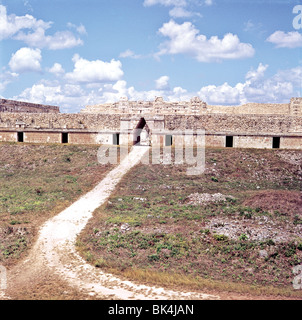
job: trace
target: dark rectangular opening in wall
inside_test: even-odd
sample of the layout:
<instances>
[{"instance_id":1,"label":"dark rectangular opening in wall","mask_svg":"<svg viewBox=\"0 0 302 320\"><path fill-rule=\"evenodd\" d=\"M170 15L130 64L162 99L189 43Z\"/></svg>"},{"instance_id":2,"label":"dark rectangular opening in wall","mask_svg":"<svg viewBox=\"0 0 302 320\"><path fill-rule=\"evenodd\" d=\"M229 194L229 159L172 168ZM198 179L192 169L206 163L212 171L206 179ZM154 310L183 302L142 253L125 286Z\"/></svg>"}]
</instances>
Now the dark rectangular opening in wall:
<instances>
[{"instance_id":1,"label":"dark rectangular opening in wall","mask_svg":"<svg viewBox=\"0 0 302 320\"><path fill-rule=\"evenodd\" d=\"M226 136L226 147L231 148L233 147L233 136Z\"/></svg>"},{"instance_id":2,"label":"dark rectangular opening in wall","mask_svg":"<svg viewBox=\"0 0 302 320\"><path fill-rule=\"evenodd\" d=\"M279 149L280 147L280 137L273 137L273 146L271 146L275 149Z\"/></svg>"},{"instance_id":3,"label":"dark rectangular opening in wall","mask_svg":"<svg viewBox=\"0 0 302 320\"><path fill-rule=\"evenodd\" d=\"M165 146L172 146L173 142L173 140L172 135L166 135L165 138Z\"/></svg>"},{"instance_id":4,"label":"dark rectangular opening in wall","mask_svg":"<svg viewBox=\"0 0 302 320\"><path fill-rule=\"evenodd\" d=\"M17 135L17 141L20 142L24 142L24 133L22 132L18 132Z\"/></svg>"},{"instance_id":5,"label":"dark rectangular opening in wall","mask_svg":"<svg viewBox=\"0 0 302 320\"><path fill-rule=\"evenodd\" d=\"M120 143L119 139L120 141L120 134L116 133L118 134L113 134L113 145L119 145Z\"/></svg>"},{"instance_id":6,"label":"dark rectangular opening in wall","mask_svg":"<svg viewBox=\"0 0 302 320\"><path fill-rule=\"evenodd\" d=\"M68 133L62 133L62 141L63 145L64 143L68 143Z\"/></svg>"}]
</instances>

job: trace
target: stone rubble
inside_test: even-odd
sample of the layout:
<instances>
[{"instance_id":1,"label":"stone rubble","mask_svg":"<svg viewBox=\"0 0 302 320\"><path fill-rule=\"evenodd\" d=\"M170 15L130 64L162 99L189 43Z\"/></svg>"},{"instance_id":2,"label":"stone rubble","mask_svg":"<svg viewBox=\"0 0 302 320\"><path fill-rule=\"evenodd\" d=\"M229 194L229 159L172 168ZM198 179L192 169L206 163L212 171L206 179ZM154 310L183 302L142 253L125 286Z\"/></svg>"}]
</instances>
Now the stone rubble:
<instances>
[{"instance_id":1,"label":"stone rubble","mask_svg":"<svg viewBox=\"0 0 302 320\"><path fill-rule=\"evenodd\" d=\"M224 217L222 218L215 218L206 223L205 228L209 229L213 233L226 235L229 239L237 240L242 234L246 235L249 241L265 241L270 239L274 241L274 243L281 243L285 242L294 241L298 239L298 238L302 239L302 225L292 225L287 228L285 228L272 221L267 217L256 217L252 219L232 219Z\"/></svg>"},{"instance_id":2,"label":"stone rubble","mask_svg":"<svg viewBox=\"0 0 302 320\"><path fill-rule=\"evenodd\" d=\"M200 205L205 204L209 202L214 202L227 201L228 198L233 199L235 198L227 194L227 196L220 193L211 194L207 193L201 193L203 194L198 193L194 193L194 194L189 195L187 199L188 200L187 204L192 205Z\"/></svg>"}]
</instances>

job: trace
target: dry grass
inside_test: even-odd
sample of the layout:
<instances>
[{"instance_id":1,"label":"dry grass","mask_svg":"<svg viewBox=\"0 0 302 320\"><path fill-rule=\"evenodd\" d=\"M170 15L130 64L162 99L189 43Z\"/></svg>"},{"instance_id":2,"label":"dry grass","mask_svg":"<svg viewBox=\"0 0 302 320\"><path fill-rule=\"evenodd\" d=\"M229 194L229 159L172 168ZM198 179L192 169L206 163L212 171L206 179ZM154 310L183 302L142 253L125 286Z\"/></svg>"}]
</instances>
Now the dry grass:
<instances>
[{"instance_id":1,"label":"dry grass","mask_svg":"<svg viewBox=\"0 0 302 320\"><path fill-rule=\"evenodd\" d=\"M186 176L186 165L140 165L130 172L122 181L106 206L96 210L94 217L79 238L79 247L84 257L91 263L114 273L120 274L132 279L160 285L179 286L189 290L202 289L263 295L302 298L301 292L292 289L293 276L292 267L302 263L302 239L297 236L295 242L288 240L282 243L275 243L272 238L261 241L250 241L245 234L238 235L234 240L204 227L215 218L226 219L241 224L257 224L262 218L268 220L272 225L285 230L291 225L298 230L302 216L300 212L302 173L297 164L283 159L284 151L227 149L207 149L206 154L206 173L200 176ZM188 205L186 200L191 193L208 193L212 194L217 192L234 197L222 202L198 206ZM268 258L259 257L259 250L267 250ZM129 230L123 233L121 227L125 224L129 225ZM293 157L302 152L291 152Z\"/></svg>"},{"instance_id":2,"label":"dry grass","mask_svg":"<svg viewBox=\"0 0 302 320\"><path fill-rule=\"evenodd\" d=\"M252 220L263 215L282 226L293 225L298 226L302 223L301 208L301 185L302 177L300 163L291 159L300 159L301 152L291 151L289 157L285 151L225 149L207 149L206 154L206 173L200 177L186 176L186 166L139 165L124 178L106 205L98 209L79 239L78 248L87 261L110 272L141 282L189 290L208 290L218 292L236 292L240 294L302 298L301 291L293 291L291 283L293 266L302 262L301 250L289 243L278 245L271 242L259 244L244 240L220 240L219 236L205 229L205 224L214 217L226 217L240 222L247 218ZM0 263L6 265L14 263L31 247L39 227L45 221L62 210L93 187L113 167L98 165L96 155L98 146L78 146L11 144L1 143L0 148L0 231ZM186 206L186 197L195 193L220 193L234 196L237 201L204 206ZM258 258L258 249L267 249L271 255L267 260ZM120 227L126 223L130 225L130 232L121 233ZM258 269L256 273L245 271L251 267Z\"/></svg>"},{"instance_id":3,"label":"dry grass","mask_svg":"<svg viewBox=\"0 0 302 320\"><path fill-rule=\"evenodd\" d=\"M0 143L0 256L0 263L6 265L15 263L31 246L37 234L38 229L41 224L67 207L83 194L92 189L101 179L107 171L111 169L111 165L100 165L97 161L97 151L99 146L44 145L35 144Z\"/></svg>"}]
</instances>

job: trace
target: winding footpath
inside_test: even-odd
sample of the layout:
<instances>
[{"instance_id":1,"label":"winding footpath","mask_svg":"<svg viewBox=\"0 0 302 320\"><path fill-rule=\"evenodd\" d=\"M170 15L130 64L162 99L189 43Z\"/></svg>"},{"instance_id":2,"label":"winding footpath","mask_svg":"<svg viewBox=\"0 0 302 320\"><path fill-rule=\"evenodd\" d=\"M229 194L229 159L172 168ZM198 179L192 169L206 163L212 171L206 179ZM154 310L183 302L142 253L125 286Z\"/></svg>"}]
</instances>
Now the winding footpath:
<instances>
[{"instance_id":1,"label":"winding footpath","mask_svg":"<svg viewBox=\"0 0 302 320\"><path fill-rule=\"evenodd\" d=\"M37 270L47 274L54 274L66 282L71 287L85 295L89 295L95 299L149 300L183 300L191 299L198 300L209 299L213 300L220 299L218 296L210 295L198 292L181 292L169 290L162 288L137 284L133 282L122 280L115 276L103 272L99 269L87 263L76 251L74 244L78 235L84 228L96 209L106 202L108 198L122 178L129 170L139 163L142 158L147 152L150 147L144 146L138 146L132 148L131 152L122 161L118 166L108 173L106 177L91 191L75 202L69 207L56 216L49 220L41 227L38 239L33 248L28 258L19 265L18 274L19 278L22 278L24 272L33 273ZM7 293L2 291L2 298L10 298L4 295ZM9 280L8 287L13 284Z\"/></svg>"}]
</instances>

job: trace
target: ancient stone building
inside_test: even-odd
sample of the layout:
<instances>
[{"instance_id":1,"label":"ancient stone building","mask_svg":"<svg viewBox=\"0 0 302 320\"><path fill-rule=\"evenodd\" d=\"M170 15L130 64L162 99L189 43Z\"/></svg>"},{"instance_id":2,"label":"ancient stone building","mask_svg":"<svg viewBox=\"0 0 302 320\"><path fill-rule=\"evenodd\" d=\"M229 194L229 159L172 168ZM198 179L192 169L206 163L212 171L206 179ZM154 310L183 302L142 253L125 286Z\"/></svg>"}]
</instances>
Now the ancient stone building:
<instances>
[{"instance_id":1,"label":"ancient stone building","mask_svg":"<svg viewBox=\"0 0 302 320\"><path fill-rule=\"evenodd\" d=\"M58 113L60 112L59 108L60 107L37 104L23 102L11 100L4 99L0 99L0 112L14 112L39 113L43 112L44 113Z\"/></svg>"},{"instance_id":2,"label":"ancient stone building","mask_svg":"<svg viewBox=\"0 0 302 320\"><path fill-rule=\"evenodd\" d=\"M292 98L288 104L266 104L250 103L239 106L216 106L208 105L196 97L184 102L166 102L159 97L152 101L129 101L124 97L117 103L88 106L79 113L60 113L58 107L44 106L7 100L1 100L0 107L0 141L14 141L34 143L62 143L85 144L131 144L170 145L181 146L189 140L194 145L197 135L201 132L205 133L205 145L211 147L263 148L302 149L302 98Z\"/></svg>"}]
</instances>

